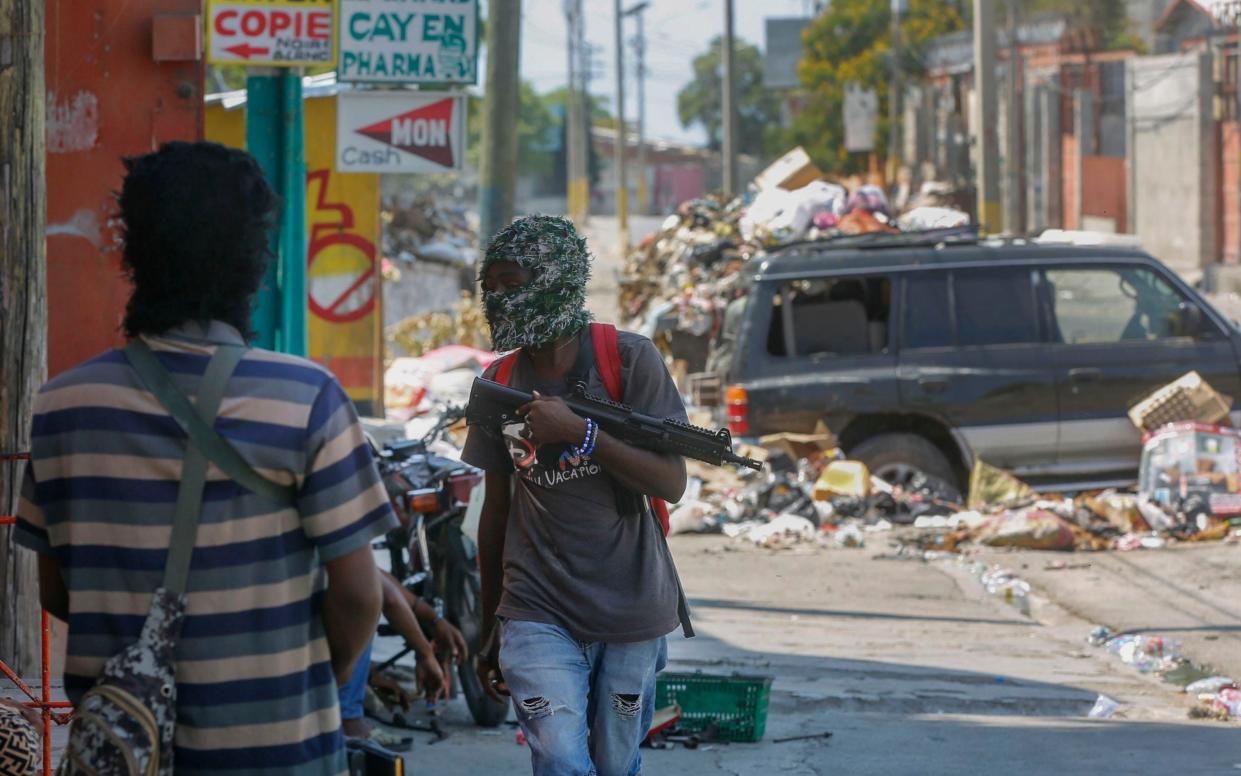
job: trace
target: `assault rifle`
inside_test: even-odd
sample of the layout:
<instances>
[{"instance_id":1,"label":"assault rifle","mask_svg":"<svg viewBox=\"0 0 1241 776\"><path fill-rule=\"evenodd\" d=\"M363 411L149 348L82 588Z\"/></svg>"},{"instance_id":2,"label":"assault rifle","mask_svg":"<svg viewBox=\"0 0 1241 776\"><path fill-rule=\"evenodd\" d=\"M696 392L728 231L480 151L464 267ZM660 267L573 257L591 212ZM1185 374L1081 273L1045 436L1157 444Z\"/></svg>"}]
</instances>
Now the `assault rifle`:
<instances>
[{"instance_id":1,"label":"assault rifle","mask_svg":"<svg viewBox=\"0 0 1241 776\"><path fill-rule=\"evenodd\" d=\"M728 463L761 471L762 463L757 460L740 456L733 452L730 432L726 429L712 431L670 418L658 418L637 412L627 405L589 394L584 384L579 382L564 402L576 415L592 418L608 434L631 445L658 452L672 453L718 466ZM515 410L534 400L533 395L480 377L475 379L466 412L467 424L480 425L498 431L503 425L523 421Z\"/></svg>"}]
</instances>

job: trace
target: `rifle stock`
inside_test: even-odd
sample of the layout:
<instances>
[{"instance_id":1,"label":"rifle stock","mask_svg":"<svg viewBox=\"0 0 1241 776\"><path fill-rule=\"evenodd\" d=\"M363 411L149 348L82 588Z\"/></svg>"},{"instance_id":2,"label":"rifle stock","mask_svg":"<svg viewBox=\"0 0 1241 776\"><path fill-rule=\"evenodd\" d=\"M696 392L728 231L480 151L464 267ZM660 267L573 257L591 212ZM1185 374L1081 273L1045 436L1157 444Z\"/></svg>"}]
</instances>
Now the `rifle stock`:
<instances>
[{"instance_id":1,"label":"rifle stock","mask_svg":"<svg viewBox=\"0 0 1241 776\"><path fill-rule=\"evenodd\" d=\"M591 418L612 436L631 445L658 452L673 453L717 466L731 464L761 471L762 462L738 455L733 452L730 432L726 429L714 431L669 418L659 418L638 412L627 405L587 393L585 385L579 382L564 402L576 415ZM475 379L466 412L467 423L497 429L506 424L521 421L515 410L533 400L532 394L480 377Z\"/></svg>"}]
</instances>

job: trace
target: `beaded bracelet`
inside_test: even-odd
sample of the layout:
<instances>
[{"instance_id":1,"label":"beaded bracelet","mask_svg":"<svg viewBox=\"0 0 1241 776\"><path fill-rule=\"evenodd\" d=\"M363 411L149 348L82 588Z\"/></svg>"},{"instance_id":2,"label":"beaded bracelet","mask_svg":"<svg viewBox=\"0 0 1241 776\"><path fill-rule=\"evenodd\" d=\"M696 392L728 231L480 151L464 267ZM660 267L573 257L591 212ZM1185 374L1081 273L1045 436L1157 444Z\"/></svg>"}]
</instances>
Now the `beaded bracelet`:
<instances>
[{"instance_id":1,"label":"beaded bracelet","mask_svg":"<svg viewBox=\"0 0 1241 776\"><path fill-rule=\"evenodd\" d=\"M574 452L580 457L589 456L593 451L597 437L598 426L592 419L586 418L586 430L585 437L581 445L574 448Z\"/></svg>"},{"instance_id":2,"label":"beaded bracelet","mask_svg":"<svg viewBox=\"0 0 1241 776\"><path fill-rule=\"evenodd\" d=\"M598 423L591 421L588 431L588 441L586 447L580 454L585 457L592 455L596 445L599 429Z\"/></svg>"}]
</instances>

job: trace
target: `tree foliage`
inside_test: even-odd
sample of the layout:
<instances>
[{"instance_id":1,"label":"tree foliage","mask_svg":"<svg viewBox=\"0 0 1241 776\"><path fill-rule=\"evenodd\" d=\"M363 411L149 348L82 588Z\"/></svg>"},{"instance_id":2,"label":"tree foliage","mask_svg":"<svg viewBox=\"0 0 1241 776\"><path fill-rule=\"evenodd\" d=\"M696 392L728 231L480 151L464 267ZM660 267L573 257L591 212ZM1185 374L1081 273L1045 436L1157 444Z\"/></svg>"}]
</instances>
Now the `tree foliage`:
<instances>
[{"instance_id":1,"label":"tree foliage","mask_svg":"<svg viewBox=\"0 0 1241 776\"><path fill-rule=\"evenodd\" d=\"M550 172L554 163L554 140L559 122L547 103L534 89L530 83L522 80L519 92L519 113L516 129L518 149L517 154L518 174L546 174ZM481 154L483 97L472 94L468 97L467 146L467 161L477 168Z\"/></svg>"},{"instance_id":2,"label":"tree foliage","mask_svg":"<svg viewBox=\"0 0 1241 776\"><path fill-rule=\"evenodd\" d=\"M788 134L789 145L802 144L818 164L826 170L838 173L851 173L863 170L867 163L865 155L845 152L843 108L845 84L854 82L877 91L880 100L876 134L876 151L882 156L887 154L890 57L890 3L867 0L833 0L827 8L803 33L803 57L799 66L799 77L805 89L807 101ZM901 66L907 77L923 74L925 45L934 37L966 28L964 9L958 3L942 0L909 0L901 25L902 41Z\"/></svg>"},{"instance_id":3,"label":"tree foliage","mask_svg":"<svg viewBox=\"0 0 1241 776\"><path fill-rule=\"evenodd\" d=\"M763 84L762 55L756 46L737 41L734 55L738 121L738 151L761 156L770 151L774 132L780 121L780 101L778 95ZM709 45L708 50L693 59L693 80L679 91L677 101L679 118L683 128L700 125L707 133L709 149L719 150L722 145L722 37L716 37Z\"/></svg>"}]
</instances>

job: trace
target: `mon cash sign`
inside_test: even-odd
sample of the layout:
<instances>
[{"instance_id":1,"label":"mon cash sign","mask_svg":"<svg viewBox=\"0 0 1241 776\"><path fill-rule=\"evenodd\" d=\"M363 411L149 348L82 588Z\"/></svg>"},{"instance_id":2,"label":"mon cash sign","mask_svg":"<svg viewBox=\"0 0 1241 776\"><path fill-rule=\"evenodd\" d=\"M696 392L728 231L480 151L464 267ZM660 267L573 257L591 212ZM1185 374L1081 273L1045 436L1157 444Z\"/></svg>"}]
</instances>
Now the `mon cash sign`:
<instances>
[{"instance_id":1,"label":"mon cash sign","mask_svg":"<svg viewBox=\"0 0 1241 776\"><path fill-rule=\"evenodd\" d=\"M477 82L478 0L342 0L339 17L340 56L338 66L338 80L348 82L385 82L431 84L473 84Z\"/></svg>"},{"instance_id":2,"label":"mon cash sign","mask_svg":"<svg viewBox=\"0 0 1241 776\"><path fill-rule=\"evenodd\" d=\"M208 61L215 64L243 64L261 66L310 66L334 63L334 4L329 0L213 0L208 3L207 25Z\"/></svg>"},{"instance_id":3,"label":"mon cash sign","mask_svg":"<svg viewBox=\"0 0 1241 776\"><path fill-rule=\"evenodd\" d=\"M336 169L341 172L417 173L461 170L465 147L465 101L462 95L439 93L393 92L343 92L338 96Z\"/></svg>"}]
</instances>

